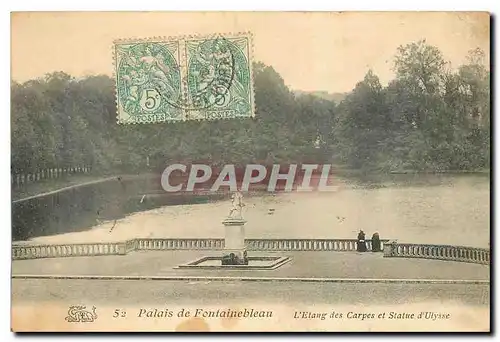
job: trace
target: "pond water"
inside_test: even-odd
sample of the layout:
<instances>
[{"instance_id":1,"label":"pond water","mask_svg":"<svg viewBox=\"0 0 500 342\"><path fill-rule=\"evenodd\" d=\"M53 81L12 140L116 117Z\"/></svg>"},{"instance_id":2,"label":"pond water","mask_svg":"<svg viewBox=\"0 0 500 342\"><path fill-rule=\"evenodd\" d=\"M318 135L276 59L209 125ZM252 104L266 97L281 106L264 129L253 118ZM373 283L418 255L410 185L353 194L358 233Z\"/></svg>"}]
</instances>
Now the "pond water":
<instances>
[{"instance_id":1,"label":"pond water","mask_svg":"<svg viewBox=\"0 0 500 342\"><path fill-rule=\"evenodd\" d=\"M377 231L382 239L396 239L401 242L462 245L488 248L490 231L490 179L488 174L469 174L464 175L396 175L359 178L343 178L337 180L338 190L331 192L264 194L256 196L245 196L244 216L247 221L245 234L249 238L356 238L358 230L363 229L368 238ZM230 206L229 195L167 197L163 193L142 198L141 191L145 193L143 183L131 181L125 192L122 184L101 184L95 189L80 190L68 195L55 206L24 204L13 209L17 214L14 218L17 240L28 240L39 243L118 241L139 237L224 237L224 228L221 222L228 213ZM68 203L81 203L71 208ZM16 225L16 218L25 223ZM96 208L101 208L102 212L96 215Z\"/></svg>"}]
</instances>

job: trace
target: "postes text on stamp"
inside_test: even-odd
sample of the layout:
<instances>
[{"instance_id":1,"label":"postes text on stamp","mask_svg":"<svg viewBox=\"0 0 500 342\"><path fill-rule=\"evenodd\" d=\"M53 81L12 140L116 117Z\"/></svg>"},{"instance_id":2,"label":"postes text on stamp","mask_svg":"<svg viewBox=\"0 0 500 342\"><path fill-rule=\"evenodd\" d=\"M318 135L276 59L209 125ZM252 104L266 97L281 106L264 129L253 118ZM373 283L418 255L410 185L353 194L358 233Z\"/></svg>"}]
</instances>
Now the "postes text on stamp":
<instances>
[{"instance_id":1,"label":"postes text on stamp","mask_svg":"<svg viewBox=\"0 0 500 342\"><path fill-rule=\"evenodd\" d=\"M254 103L252 69L252 41L249 32L229 35L196 36L169 38L156 38L137 40L119 40L114 43L115 76L118 123L126 124L168 122L191 120L209 120L254 117Z\"/></svg>"}]
</instances>

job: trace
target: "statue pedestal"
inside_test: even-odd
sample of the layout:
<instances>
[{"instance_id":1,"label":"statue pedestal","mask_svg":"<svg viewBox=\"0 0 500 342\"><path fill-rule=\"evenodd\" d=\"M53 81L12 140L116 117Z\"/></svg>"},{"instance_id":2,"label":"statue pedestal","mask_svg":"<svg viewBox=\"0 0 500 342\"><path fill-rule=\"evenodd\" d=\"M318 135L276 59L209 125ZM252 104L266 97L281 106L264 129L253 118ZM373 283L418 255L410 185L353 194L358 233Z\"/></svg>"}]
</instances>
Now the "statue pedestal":
<instances>
[{"instance_id":1,"label":"statue pedestal","mask_svg":"<svg viewBox=\"0 0 500 342\"><path fill-rule=\"evenodd\" d=\"M391 257L395 255L396 253L397 244L397 240L393 240L393 241L386 243L384 243L383 249L384 257Z\"/></svg>"},{"instance_id":2,"label":"statue pedestal","mask_svg":"<svg viewBox=\"0 0 500 342\"><path fill-rule=\"evenodd\" d=\"M222 265L248 265L248 261L245 243L245 235L244 226L246 222L243 218L227 218L222 222L225 227L225 246L222 258Z\"/></svg>"}]
</instances>

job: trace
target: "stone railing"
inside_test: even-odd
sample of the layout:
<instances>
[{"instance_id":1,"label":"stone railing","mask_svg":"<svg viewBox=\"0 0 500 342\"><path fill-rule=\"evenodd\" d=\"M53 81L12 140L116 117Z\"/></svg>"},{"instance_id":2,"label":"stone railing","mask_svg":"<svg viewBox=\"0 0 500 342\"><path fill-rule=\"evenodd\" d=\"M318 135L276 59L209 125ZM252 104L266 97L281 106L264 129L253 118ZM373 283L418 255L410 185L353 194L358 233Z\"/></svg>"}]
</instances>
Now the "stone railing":
<instances>
[{"instance_id":1,"label":"stone railing","mask_svg":"<svg viewBox=\"0 0 500 342\"><path fill-rule=\"evenodd\" d=\"M121 243L112 242L108 243L92 243L72 244L50 245L12 245L12 259L25 259L46 258L67 257L88 256L111 255L123 255L127 253L126 247L126 243Z\"/></svg>"},{"instance_id":2,"label":"stone railing","mask_svg":"<svg viewBox=\"0 0 500 342\"><path fill-rule=\"evenodd\" d=\"M137 250L221 250L225 247L223 238L174 238L170 239L148 238L138 238L122 242L43 245L13 244L12 249L12 260L25 259L111 255L123 255ZM490 253L489 249L446 245L411 244L385 240L381 240L381 247L384 253L384 257L399 257L437 259L484 264L490 264ZM356 251L357 247L357 240L353 239L247 239L245 242L249 251L339 251L343 252ZM371 240L366 240L367 248L371 252L372 245Z\"/></svg>"},{"instance_id":3,"label":"stone railing","mask_svg":"<svg viewBox=\"0 0 500 342\"><path fill-rule=\"evenodd\" d=\"M393 242L385 244L384 253L384 257L393 257L416 258L434 259L483 264L490 264L490 250L485 248L477 248L460 246L446 245L415 244L407 243L398 243L394 241Z\"/></svg>"},{"instance_id":4,"label":"stone railing","mask_svg":"<svg viewBox=\"0 0 500 342\"><path fill-rule=\"evenodd\" d=\"M224 248L224 239L212 238L188 238L170 239L148 238L139 238L135 240L137 245L136 246L136 250L208 250L215 249L215 250Z\"/></svg>"},{"instance_id":5,"label":"stone railing","mask_svg":"<svg viewBox=\"0 0 500 342\"><path fill-rule=\"evenodd\" d=\"M107 255L123 255L136 250L222 250L225 244L223 238L172 238L168 239L152 238L136 238L138 239L128 240L123 242L103 243L70 244L52 245L40 245L18 244L12 246L12 259L19 259L50 258L61 257L92 256ZM357 243L356 239L249 239L245 240L248 250L256 251L356 251ZM366 240L368 250L371 250L371 240ZM381 240L382 248L388 240Z\"/></svg>"},{"instance_id":6,"label":"stone railing","mask_svg":"<svg viewBox=\"0 0 500 342\"><path fill-rule=\"evenodd\" d=\"M11 183L13 187L17 187L33 182L37 182L44 179L54 179L69 175L87 173L91 172L91 167L83 165L81 166L68 167L60 168L49 168L38 170L34 172L28 173L19 173L11 174Z\"/></svg>"},{"instance_id":7,"label":"stone railing","mask_svg":"<svg viewBox=\"0 0 500 342\"><path fill-rule=\"evenodd\" d=\"M248 239L245 240L248 250L279 251L357 251L357 239ZM372 240L366 240L367 251L372 251ZM390 240L381 240L381 249L383 249L384 244Z\"/></svg>"}]
</instances>

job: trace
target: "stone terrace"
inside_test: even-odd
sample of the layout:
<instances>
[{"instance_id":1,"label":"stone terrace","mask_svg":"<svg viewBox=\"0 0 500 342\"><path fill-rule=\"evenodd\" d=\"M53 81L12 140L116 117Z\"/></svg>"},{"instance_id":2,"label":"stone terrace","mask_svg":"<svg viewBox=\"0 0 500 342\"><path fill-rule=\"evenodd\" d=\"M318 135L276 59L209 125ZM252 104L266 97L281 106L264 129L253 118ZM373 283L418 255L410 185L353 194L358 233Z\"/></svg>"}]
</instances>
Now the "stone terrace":
<instances>
[{"instance_id":1,"label":"stone terrace","mask_svg":"<svg viewBox=\"0 0 500 342\"><path fill-rule=\"evenodd\" d=\"M438 260L395 258L384 258L382 253L288 251L278 252L250 252L251 256L277 255L292 257L290 262L274 270L216 270L174 269L177 265L186 263L203 256L219 256L221 251L192 251L169 250L165 251L136 251L126 255L54 258L25 260L15 260L12 264L12 275L48 275L71 276L81 275L118 276L150 276L181 277L185 276L202 277L247 277L298 278L387 279L425 279L448 280L474 280L489 281L489 265L484 265Z\"/></svg>"}]
</instances>

